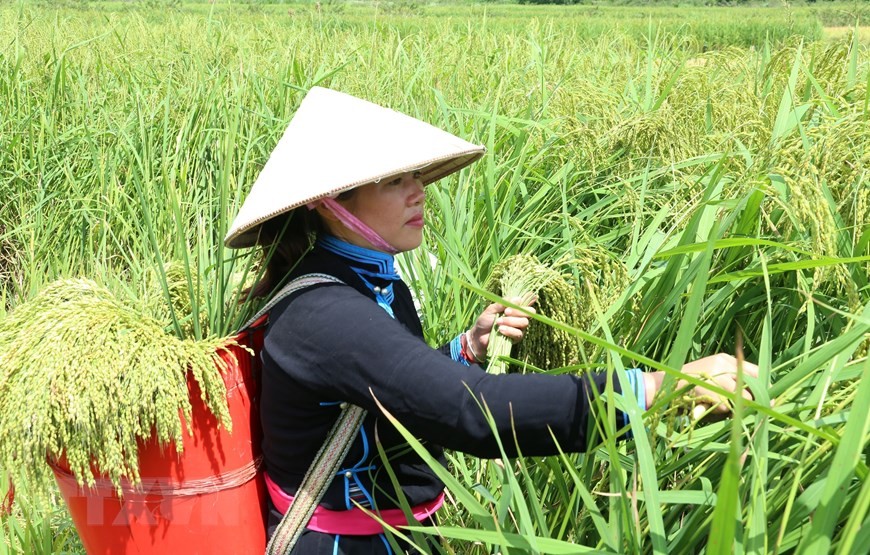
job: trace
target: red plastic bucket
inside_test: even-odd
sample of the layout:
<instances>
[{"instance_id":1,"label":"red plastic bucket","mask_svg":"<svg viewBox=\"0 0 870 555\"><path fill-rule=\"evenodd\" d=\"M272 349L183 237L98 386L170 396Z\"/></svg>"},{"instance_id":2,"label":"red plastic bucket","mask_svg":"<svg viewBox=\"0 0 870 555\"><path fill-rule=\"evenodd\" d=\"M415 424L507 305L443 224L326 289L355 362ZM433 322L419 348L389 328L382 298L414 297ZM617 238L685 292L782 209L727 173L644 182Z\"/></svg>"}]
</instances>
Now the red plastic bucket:
<instances>
[{"instance_id":1,"label":"red plastic bucket","mask_svg":"<svg viewBox=\"0 0 870 555\"><path fill-rule=\"evenodd\" d=\"M225 375L228 393L227 398L233 425L232 435L217 425L217 420L202 403L196 382L189 378L189 389L192 408L191 436L185 432L181 455L172 445L161 448L153 438L140 444L140 471L142 482L136 489L125 484L121 499L108 479L99 478L95 488L81 489L62 460L52 464L57 482L85 548L89 554L264 553L266 544L265 518L266 492L262 472L257 471L261 459L259 414L257 405L259 370L257 359L241 348L231 347L234 356L222 355L229 367ZM262 334L260 330L241 334L236 340L258 352L262 345Z\"/></svg>"}]
</instances>

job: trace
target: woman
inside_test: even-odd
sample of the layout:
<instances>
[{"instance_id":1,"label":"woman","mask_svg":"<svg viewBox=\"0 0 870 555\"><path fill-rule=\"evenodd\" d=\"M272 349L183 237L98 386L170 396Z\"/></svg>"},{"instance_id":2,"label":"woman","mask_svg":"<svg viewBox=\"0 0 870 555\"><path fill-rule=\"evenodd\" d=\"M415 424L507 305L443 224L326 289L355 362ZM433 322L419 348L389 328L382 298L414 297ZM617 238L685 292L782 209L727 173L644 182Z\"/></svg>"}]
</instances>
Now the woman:
<instances>
[{"instance_id":1,"label":"woman","mask_svg":"<svg viewBox=\"0 0 870 555\"><path fill-rule=\"evenodd\" d=\"M444 447L483 457L499 457L498 443L479 405L485 401L507 454L514 454L517 442L525 455L557 454L557 444L565 451L584 451L594 388L603 392L607 376L489 375L480 368L494 321L500 333L519 342L529 322L525 311L491 304L470 328L436 351L426 345L411 294L394 269L394 255L420 246L424 224L425 186L474 162L485 150L414 119L337 92L315 87L308 93L245 202L226 240L233 247L261 245L272 254L264 280L255 287L254 294L268 294L285 282L304 276L330 276L333 281L316 282L280 300L272 307L263 353L263 391L261 399L264 460L270 488L270 532L276 527L345 402L369 411L347 456L316 510L335 517L328 526L310 525L291 552L296 554L393 552L378 525L363 534L343 524L361 513L356 504L382 511L397 507L402 495L423 521L441 504L443 484L380 415L378 401L438 457ZM688 364L683 371L713 377L721 388L735 391L736 364L732 358L719 355ZM631 370L628 374L641 407L647 408L661 385L662 375ZM377 437L401 489L395 490L374 444ZM716 411L728 411L727 403L720 398ZM695 394L714 395L700 387Z\"/></svg>"}]
</instances>

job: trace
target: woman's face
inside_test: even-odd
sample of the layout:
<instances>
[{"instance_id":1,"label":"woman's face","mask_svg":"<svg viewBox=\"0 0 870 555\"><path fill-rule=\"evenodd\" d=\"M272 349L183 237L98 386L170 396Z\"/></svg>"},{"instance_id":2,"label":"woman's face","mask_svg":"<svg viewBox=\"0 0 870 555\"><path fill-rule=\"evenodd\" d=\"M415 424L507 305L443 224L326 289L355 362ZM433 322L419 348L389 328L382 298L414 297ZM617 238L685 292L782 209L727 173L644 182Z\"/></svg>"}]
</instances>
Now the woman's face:
<instances>
[{"instance_id":1,"label":"woman's face","mask_svg":"<svg viewBox=\"0 0 870 555\"><path fill-rule=\"evenodd\" d=\"M348 199L338 200L341 205L373 230L387 242L400 252L411 250L421 245L424 222L423 216L425 197L424 186L417 173L406 173L391 179L366 185L355 189ZM326 223L333 234L351 243L368 248L374 248L369 242L359 235L347 229L339 222L329 218Z\"/></svg>"}]
</instances>

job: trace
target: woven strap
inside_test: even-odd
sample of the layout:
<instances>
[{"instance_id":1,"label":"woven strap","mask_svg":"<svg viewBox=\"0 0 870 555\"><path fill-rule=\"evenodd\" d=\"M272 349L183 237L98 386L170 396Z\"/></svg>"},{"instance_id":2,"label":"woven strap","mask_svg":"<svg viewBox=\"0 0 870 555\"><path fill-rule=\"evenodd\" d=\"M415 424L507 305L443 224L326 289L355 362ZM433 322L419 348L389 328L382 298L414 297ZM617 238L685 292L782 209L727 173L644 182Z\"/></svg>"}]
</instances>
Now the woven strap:
<instances>
[{"instance_id":1,"label":"woven strap","mask_svg":"<svg viewBox=\"0 0 870 555\"><path fill-rule=\"evenodd\" d=\"M346 457L366 415L365 409L352 405L347 405L330 431L325 441L305 475L292 503L273 534L266 550L267 555L287 555L298 540L341 464Z\"/></svg>"},{"instance_id":2,"label":"woven strap","mask_svg":"<svg viewBox=\"0 0 870 555\"><path fill-rule=\"evenodd\" d=\"M283 555L289 553L301 535L343 460L345 459L365 417L366 410L353 405L346 405L307 471L290 507L286 512L271 538L266 550L268 555ZM250 327L284 298L298 291L311 286L324 283L344 284L339 279L327 274L312 273L298 277L284 287L253 317L246 323L243 329Z\"/></svg>"},{"instance_id":3,"label":"woven strap","mask_svg":"<svg viewBox=\"0 0 870 555\"><path fill-rule=\"evenodd\" d=\"M241 329L245 330L249 328L260 318L271 310L275 305L286 297L298 291L314 285L326 283L341 284L345 283L332 275L317 273L310 273L298 277L290 282L283 288L259 311L243 325Z\"/></svg>"}]
</instances>

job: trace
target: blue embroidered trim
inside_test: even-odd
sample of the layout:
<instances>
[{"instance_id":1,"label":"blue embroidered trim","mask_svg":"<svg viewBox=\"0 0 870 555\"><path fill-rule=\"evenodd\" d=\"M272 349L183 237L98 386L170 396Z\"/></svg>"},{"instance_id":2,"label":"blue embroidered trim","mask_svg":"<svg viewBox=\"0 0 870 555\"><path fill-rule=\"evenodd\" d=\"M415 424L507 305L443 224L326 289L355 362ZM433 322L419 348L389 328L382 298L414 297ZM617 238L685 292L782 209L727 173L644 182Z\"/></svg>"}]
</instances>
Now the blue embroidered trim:
<instances>
[{"instance_id":1,"label":"blue embroidered trim","mask_svg":"<svg viewBox=\"0 0 870 555\"><path fill-rule=\"evenodd\" d=\"M320 246L351 261L375 266L377 270L373 270L360 267L359 271L370 276L393 280L398 280L399 276L395 269L394 256L389 254L351 244L330 235L319 235L317 242Z\"/></svg>"},{"instance_id":2,"label":"blue embroidered trim","mask_svg":"<svg viewBox=\"0 0 870 555\"><path fill-rule=\"evenodd\" d=\"M470 366L470 363L462 356L462 352L461 341L462 334L458 334L450 343L450 353L451 359L462 364L466 366Z\"/></svg>"},{"instance_id":3,"label":"blue embroidered trim","mask_svg":"<svg viewBox=\"0 0 870 555\"><path fill-rule=\"evenodd\" d=\"M353 467L340 470L336 475L343 477L344 482L345 500L346 508L349 510L353 508L355 503L367 508L374 508L374 501L372 496L365 488L359 478L359 473L371 471L375 469L376 465L362 466L368 458L369 454L369 444L365 428L361 426L360 431L360 435L363 445L363 452L361 458Z\"/></svg>"},{"instance_id":4,"label":"blue embroidered trim","mask_svg":"<svg viewBox=\"0 0 870 555\"><path fill-rule=\"evenodd\" d=\"M635 395L639 407L642 411L646 411L646 395L645 384L641 370L637 368L626 369L626 374L631 388ZM629 416L627 412L622 412L624 426L628 426L630 422Z\"/></svg>"},{"instance_id":5,"label":"blue embroidered trim","mask_svg":"<svg viewBox=\"0 0 870 555\"><path fill-rule=\"evenodd\" d=\"M635 376L634 390L640 409L645 412L647 403L646 400L646 393L645 382L642 374L642 370L638 368L633 368L628 371Z\"/></svg>"},{"instance_id":6,"label":"blue embroidered trim","mask_svg":"<svg viewBox=\"0 0 870 555\"><path fill-rule=\"evenodd\" d=\"M323 235L318 238L318 244L326 250L343 257L351 262L350 267L362 280L366 286L375 296L376 301L391 317L395 317L391 305L394 300L393 281L398 281L400 277L395 269L393 255L351 244L329 235ZM390 282L386 286L382 287L374 285L369 278L376 278ZM353 262L375 266L377 270L356 266Z\"/></svg>"},{"instance_id":7,"label":"blue embroidered trim","mask_svg":"<svg viewBox=\"0 0 870 555\"><path fill-rule=\"evenodd\" d=\"M387 539L386 540L385 534L381 533L379 536L384 544L387 550L387 555L393 555L394 553Z\"/></svg>"},{"instance_id":8,"label":"blue embroidered trim","mask_svg":"<svg viewBox=\"0 0 870 555\"><path fill-rule=\"evenodd\" d=\"M318 245L326 250L344 258L350 262L349 266L358 275L373 294L379 306L385 310L391 317L395 318L391 305L394 299L393 282L401 279L394 267L394 257L388 254L351 244L329 235L323 235L318 238ZM358 462L351 467L340 470L336 476L343 476L346 509L351 509L357 504L369 508L375 508L373 497L363 485L359 477L359 473L375 470L375 465L363 466L369 457L370 448L365 428L360 427L360 437L364 451ZM370 277L389 282L385 287L377 286L371 282ZM333 552L338 553L339 536L336 535ZM382 536L389 553L393 553L386 538ZM321 403L322 407L338 403ZM363 263L370 267L360 267Z\"/></svg>"}]
</instances>

